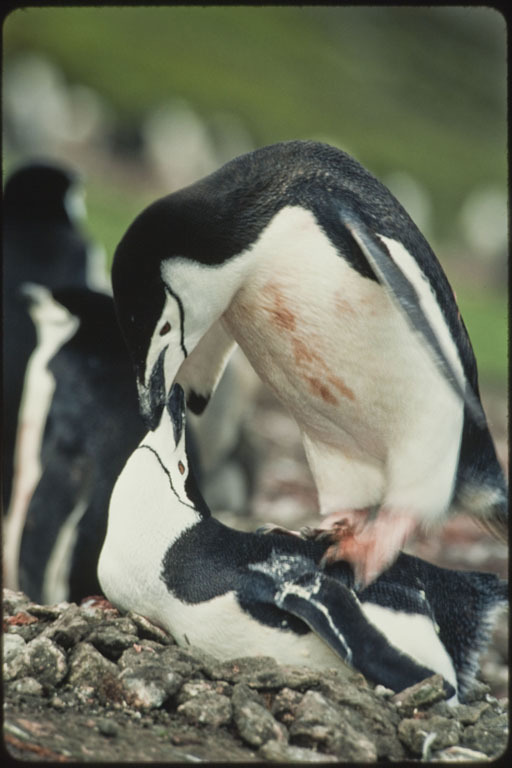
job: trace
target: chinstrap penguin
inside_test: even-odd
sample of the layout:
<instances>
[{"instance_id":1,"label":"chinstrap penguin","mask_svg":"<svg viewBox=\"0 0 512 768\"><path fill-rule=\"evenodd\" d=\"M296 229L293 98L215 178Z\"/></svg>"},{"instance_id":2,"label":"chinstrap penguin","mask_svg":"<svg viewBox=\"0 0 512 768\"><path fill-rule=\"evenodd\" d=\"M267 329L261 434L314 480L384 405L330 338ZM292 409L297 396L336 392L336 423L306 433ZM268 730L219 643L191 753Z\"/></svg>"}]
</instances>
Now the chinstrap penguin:
<instances>
[{"instance_id":1,"label":"chinstrap penguin","mask_svg":"<svg viewBox=\"0 0 512 768\"><path fill-rule=\"evenodd\" d=\"M4 545L5 580L9 587L23 590L32 600L51 604L65 600L79 602L83 597L100 592L96 571L107 523L109 501L116 478L145 431L140 416L130 360L116 320L113 297L84 288L63 288L52 291L40 285L24 284L23 291L28 312L34 324L38 342L28 362L19 420L20 424L16 449L18 470L5 526Z\"/></svg>"},{"instance_id":2,"label":"chinstrap penguin","mask_svg":"<svg viewBox=\"0 0 512 768\"><path fill-rule=\"evenodd\" d=\"M507 527L507 488L480 402L475 357L451 287L436 257L412 220L383 184L343 151L317 142L293 141L265 147L233 160L199 182L154 202L135 219L116 249L111 276L118 317L134 363L141 410L150 429L156 428L174 380L183 385L191 411L200 412L208 403L236 341L257 372L294 416L300 427L306 454L317 487L323 528L333 532L326 558L352 561L358 582L366 585L393 561L403 544L418 526L429 527L456 511L466 511L505 539Z\"/></svg>"},{"instance_id":3,"label":"chinstrap penguin","mask_svg":"<svg viewBox=\"0 0 512 768\"><path fill-rule=\"evenodd\" d=\"M83 217L85 212L84 189L79 176L72 170L49 161L32 161L22 165L10 173L5 184L2 204L3 286L3 408L2 453L3 498L4 512L8 508L14 470L14 452L19 408L28 359L36 347L36 333L19 290L25 282L40 284L50 289L79 286L105 292L110 290L105 263L105 255L101 248L88 240L83 231Z\"/></svg>"},{"instance_id":4,"label":"chinstrap penguin","mask_svg":"<svg viewBox=\"0 0 512 768\"><path fill-rule=\"evenodd\" d=\"M171 633L180 645L195 645L222 659L251 655L272 655L279 662L327 668L348 662L372 681L398 691L436 672L444 675L447 695L463 697L476 672L478 655L489 638L493 612L506 601L506 585L493 574L447 571L402 553L390 569L363 591L355 591L351 565L341 561L319 567L325 547L320 541L276 533L266 534L242 532L229 528L212 517L195 483L186 452L184 391L175 383L156 429L149 432L129 459L115 485L110 504L107 533L98 566L98 577L105 596L119 609L136 611Z\"/></svg>"}]
</instances>

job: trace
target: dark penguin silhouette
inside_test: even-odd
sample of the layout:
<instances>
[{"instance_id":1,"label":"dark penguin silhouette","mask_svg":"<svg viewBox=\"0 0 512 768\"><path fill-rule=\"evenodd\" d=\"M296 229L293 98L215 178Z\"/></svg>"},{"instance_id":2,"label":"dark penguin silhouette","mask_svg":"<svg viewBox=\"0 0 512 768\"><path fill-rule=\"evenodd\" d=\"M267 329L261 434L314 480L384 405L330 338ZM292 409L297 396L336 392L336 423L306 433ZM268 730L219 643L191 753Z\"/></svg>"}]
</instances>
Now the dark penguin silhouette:
<instances>
[{"instance_id":1,"label":"dark penguin silhouette","mask_svg":"<svg viewBox=\"0 0 512 768\"><path fill-rule=\"evenodd\" d=\"M430 246L389 190L345 152L317 142L292 141L265 147L235 159L197 183L154 202L133 221L116 250L112 273L113 289L119 320L135 366L140 406L149 428L156 428L174 379L184 386L191 409L199 413L209 401L236 341L260 376L297 420L325 519L320 528L331 532L331 545L325 558L350 560L360 583L370 583L395 557L414 529L442 523L448 515L463 509L505 539L508 520L507 489L480 401L475 357L451 287Z\"/></svg>"},{"instance_id":2,"label":"dark penguin silhouette","mask_svg":"<svg viewBox=\"0 0 512 768\"><path fill-rule=\"evenodd\" d=\"M355 590L350 564L341 561L321 567L325 546L318 540L307 541L294 535L247 533L229 528L212 517L195 481L186 452L184 391L175 384L157 427L146 435L127 462L116 483L110 503L107 533L98 566L98 576L105 596L122 611L134 610L169 631L180 645L191 643L222 659L258 654L274 656L279 662L328 668L348 663L376 682L398 691L436 672L444 675L447 696L463 697L478 668L478 655L489 638L494 613L506 603L506 584L493 574L449 571L401 553L391 568L364 590Z\"/></svg>"},{"instance_id":3,"label":"dark penguin silhouette","mask_svg":"<svg viewBox=\"0 0 512 768\"><path fill-rule=\"evenodd\" d=\"M37 332L39 344L29 362L20 427L29 438L21 443L21 489L14 493L14 512L24 517L18 528L19 563L16 562L16 536L8 525L7 535L14 541L5 554L12 571L18 570L20 588L35 601L52 603L64 599L76 601L99 592L96 568L106 529L109 498L116 478L127 458L141 438L143 431L129 357L116 320L112 297L83 288L73 288L50 291L40 286L27 285L24 292ZM27 508L22 507L26 495L31 499Z\"/></svg>"},{"instance_id":4,"label":"dark penguin silhouette","mask_svg":"<svg viewBox=\"0 0 512 768\"><path fill-rule=\"evenodd\" d=\"M80 218L82 187L78 176L70 170L52 163L34 162L25 165L12 172L5 183L2 208L3 242L3 413L2 440L2 498L5 512L8 507L12 486L14 451L18 414L27 362L36 345L36 332L19 291L26 281L43 285L51 289L73 286L86 286L106 290L107 279L101 252L86 241L80 227Z\"/></svg>"}]
</instances>

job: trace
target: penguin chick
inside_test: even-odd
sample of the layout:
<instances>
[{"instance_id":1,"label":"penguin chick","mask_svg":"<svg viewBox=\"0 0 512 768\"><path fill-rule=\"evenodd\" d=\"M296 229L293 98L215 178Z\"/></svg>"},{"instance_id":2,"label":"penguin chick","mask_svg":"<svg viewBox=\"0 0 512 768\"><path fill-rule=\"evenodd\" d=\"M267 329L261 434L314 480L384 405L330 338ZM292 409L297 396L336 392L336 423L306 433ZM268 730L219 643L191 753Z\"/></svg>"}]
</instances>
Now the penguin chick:
<instances>
[{"instance_id":1,"label":"penguin chick","mask_svg":"<svg viewBox=\"0 0 512 768\"><path fill-rule=\"evenodd\" d=\"M456 696L461 670L474 670L467 658L486 641L488 614L505 599L503 585L491 574L453 574L407 556L399 556L390 573L358 595L354 592L351 568L346 562L333 563L324 569L319 566L325 546L290 535L241 532L228 527L213 518L196 485L188 461L185 442L185 401L183 389L176 383L156 429L149 432L127 462L115 485L110 503L107 533L98 564L98 579L107 598L122 611L134 610L171 633L180 645L191 643L222 659L248 655L272 655L279 662L327 668L349 663L373 681L398 691L436 672L444 675L447 696ZM471 631L458 638L459 584L475 598L463 605L475 622Z\"/></svg>"},{"instance_id":2,"label":"penguin chick","mask_svg":"<svg viewBox=\"0 0 512 768\"><path fill-rule=\"evenodd\" d=\"M352 561L358 581L368 583L392 562L414 529L440 523L461 507L504 538L507 530L507 488L480 402L474 354L451 287L431 248L402 207L382 184L346 153L321 143L293 141L262 148L234 160L197 183L154 202L134 220L116 250L111 278L119 320L135 366L141 410L150 429L157 425L173 381L183 384L191 410L201 412L209 400L236 341L255 369L297 420L318 492L320 511L334 538L326 558Z\"/></svg>"}]
</instances>

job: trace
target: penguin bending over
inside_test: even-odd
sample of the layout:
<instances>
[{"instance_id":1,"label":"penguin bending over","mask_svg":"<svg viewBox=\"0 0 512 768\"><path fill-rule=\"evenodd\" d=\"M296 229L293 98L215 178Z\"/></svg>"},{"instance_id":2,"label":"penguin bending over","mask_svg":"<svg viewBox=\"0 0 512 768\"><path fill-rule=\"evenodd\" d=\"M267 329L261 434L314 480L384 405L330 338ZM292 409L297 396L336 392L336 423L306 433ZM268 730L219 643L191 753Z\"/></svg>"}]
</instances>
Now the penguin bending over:
<instances>
[{"instance_id":1,"label":"penguin bending over","mask_svg":"<svg viewBox=\"0 0 512 768\"><path fill-rule=\"evenodd\" d=\"M134 610L171 633L180 645L191 643L222 659L251 655L272 655L279 662L327 668L349 663L372 681L398 691L437 672L444 676L447 696L463 696L477 672L477 657L489 637L492 613L506 601L506 585L493 574L457 572L439 568L402 553L391 568L365 590L355 590L350 564L341 561L319 567L325 548L319 540L305 540L297 536L241 532L227 527L212 517L195 483L186 452L184 391L178 383L174 385L157 427L145 436L122 470L111 496L107 533L98 564L98 577L105 596L122 611Z\"/></svg>"},{"instance_id":2,"label":"penguin bending over","mask_svg":"<svg viewBox=\"0 0 512 768\"><path fill-rule=\"evenodd\" d=\"M351 561L358 581L368 585L395 557L417 526L429 527L456 511L464 510L505 539L507 528L507 488L480 402L475 357L451 287L436 257L411 219L385 186L345 152L317 142L293 141L268 146L237 158L197 183L154 202L133 221L116 250L112 271L113 289L119 321L135 366L141 410L150 429L156 428L174 380L183 384L191 410L199 414L210 399L235 342L239 344L256 371L297 420L318 493L323 528L331 531L332 542L325 559Z\"/></svg>"}]
</instances>

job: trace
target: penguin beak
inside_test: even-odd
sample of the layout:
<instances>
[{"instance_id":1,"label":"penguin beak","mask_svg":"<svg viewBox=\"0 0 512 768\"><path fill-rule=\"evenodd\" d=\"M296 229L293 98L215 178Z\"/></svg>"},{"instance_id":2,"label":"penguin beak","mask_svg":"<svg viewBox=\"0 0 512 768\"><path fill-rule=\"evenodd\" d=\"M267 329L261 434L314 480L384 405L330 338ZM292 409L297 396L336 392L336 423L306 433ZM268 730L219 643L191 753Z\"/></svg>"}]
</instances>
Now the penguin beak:
<instances>
[{"instance_id":1,"label":"penguin beak","mask_svg":"<svg viewBox=\"0 0 512 768\"><path fill-rule=\"evenodd\" d=\"M137 379L137 385L139 400L140 411L146 427L146 428L153 432L157 427L160 421L161 415L166 403L164 363L166 350L164 349L160 354L152 370L147 384L141 383L140 379Z\"/></svg>"},{"instance_id":2,"label":"penguin beak","mask_svg":"<svg viewBox=\"0 0 512 768\"><path fill-rule=\"evenodd\" d=\"M176 447L179 443L185 426L185 397L183 388L177 382L172 387L167 404L167 409L173 425L174 436Z\"/></svg>"}]
</instances>

